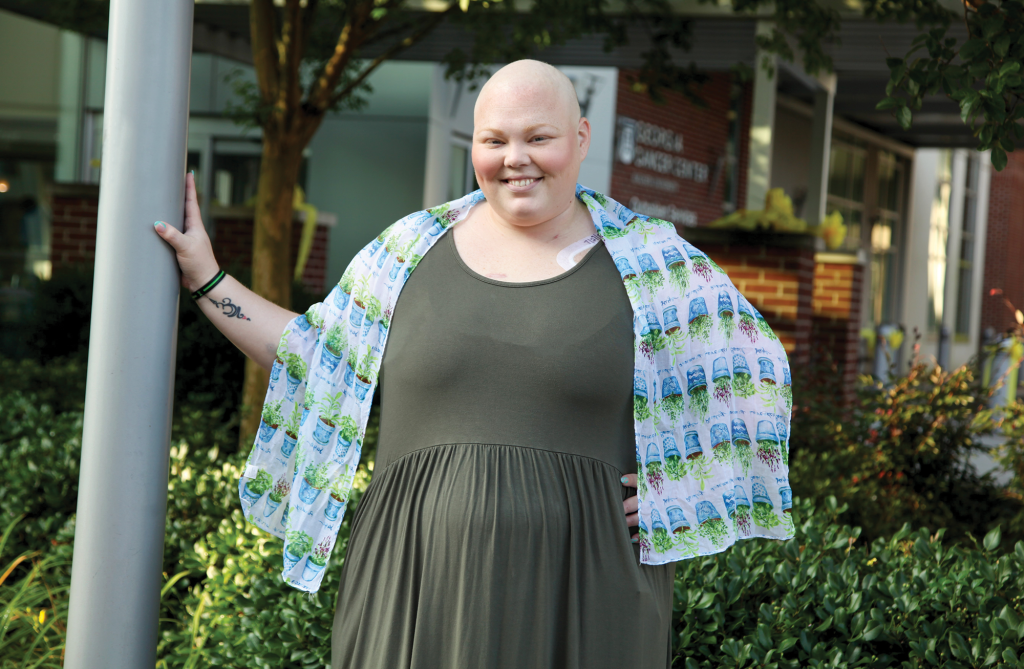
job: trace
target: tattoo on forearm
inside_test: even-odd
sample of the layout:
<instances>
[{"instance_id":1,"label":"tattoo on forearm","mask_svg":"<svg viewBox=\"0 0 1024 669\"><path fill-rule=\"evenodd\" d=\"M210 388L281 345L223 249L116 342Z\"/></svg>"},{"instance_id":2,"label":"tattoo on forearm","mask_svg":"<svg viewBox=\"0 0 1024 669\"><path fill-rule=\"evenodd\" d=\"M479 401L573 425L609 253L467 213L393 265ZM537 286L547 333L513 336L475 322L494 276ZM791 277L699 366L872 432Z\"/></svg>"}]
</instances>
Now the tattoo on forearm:
<instances>
[{"instance_id":1,"label":"tattoo on forearm","mask_svg":"<svg viewBox=\"0 0 1024 669\"><path fill-rule=\"evenodd\" d=\"M242 319L247 321L251 321L251 319L242 313L240 305L234 304L231 299L226 297L219 301L213 299L207 296L207 299L218 308L222 309L222 314L229 318L233 318Z\"/></svg>"}]
</instances>

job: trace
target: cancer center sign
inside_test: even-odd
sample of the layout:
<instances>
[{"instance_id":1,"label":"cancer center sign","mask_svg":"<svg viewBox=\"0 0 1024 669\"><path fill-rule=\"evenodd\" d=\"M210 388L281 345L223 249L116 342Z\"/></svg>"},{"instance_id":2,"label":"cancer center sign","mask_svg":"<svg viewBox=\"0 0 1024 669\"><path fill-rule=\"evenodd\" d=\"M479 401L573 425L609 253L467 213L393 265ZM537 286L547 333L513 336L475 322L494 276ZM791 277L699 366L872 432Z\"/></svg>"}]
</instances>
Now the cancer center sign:
<instances>
[{"instance_id":1,"label":"cancer center sign","mask_svg":"<svg viewBox=\"0 0 1024 669\"><path fill-rule=\"evenodd\" d=\"M730 128L728 95L717 101L709 95L709 107L721 107L724 103L724 109L698 108L680 95L669 93L665 104L655 104L646 93L636 93L625 79L619 81L611 196L640 213L671 221L682 226L705 224L723 215L724 189L723 169L727 166L728 139ZM704 89L713 88L716 82L712 80Z\"/></svg>"}]
</instances>

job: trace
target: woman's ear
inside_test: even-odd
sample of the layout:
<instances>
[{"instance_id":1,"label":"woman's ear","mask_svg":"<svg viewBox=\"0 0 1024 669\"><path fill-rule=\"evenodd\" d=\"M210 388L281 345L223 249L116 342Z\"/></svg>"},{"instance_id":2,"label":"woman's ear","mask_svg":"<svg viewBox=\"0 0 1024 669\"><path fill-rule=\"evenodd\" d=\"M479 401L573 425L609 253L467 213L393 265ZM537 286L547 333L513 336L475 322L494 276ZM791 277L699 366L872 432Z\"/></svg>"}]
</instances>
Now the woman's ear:
<instances>
[{"instance_id":1,"label":"woman's ear","mask_svg":"<svg viewBox=\"0 0 1024 669\"><path fill-rule=\"evenodd\" d=\"M591 127L588 119L584 117L581 117L578 127L578 136L580 151L580 163L586 158L589 149L591 138Z\"/></svg>"}]
</instances>

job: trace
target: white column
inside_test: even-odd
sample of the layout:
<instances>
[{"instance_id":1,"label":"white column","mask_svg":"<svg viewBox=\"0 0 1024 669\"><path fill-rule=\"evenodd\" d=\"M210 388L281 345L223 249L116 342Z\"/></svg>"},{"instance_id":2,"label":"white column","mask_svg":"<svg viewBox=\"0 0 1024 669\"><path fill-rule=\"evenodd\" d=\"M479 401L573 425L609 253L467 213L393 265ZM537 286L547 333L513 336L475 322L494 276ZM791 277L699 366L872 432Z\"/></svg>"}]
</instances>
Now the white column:
<instances>
[{"instance_id":1,"label":"white column","mask_svg":"<svg viewBox=\"0 0 1024 669\"><path fill-rule=\"evenodd\" d=\"M776 102L777 72L776 57L758 50L755 62L755 72L750 129L747 189L745 203L745 209L760 209L764 207L765 198L770 187L771 175L772 143ZM759 20L756 30L758 35L771 33L773 22Z\"/></svg>"},{"instance_id":2,"label":"white column","mask_svg":"<svg viewBox=\"0 0 1024 669\"><path fill-rule=\"evenodd\" d=\"M182 227L194 0L113 0L110 5L109 45L104 106L107 135L103 147L87 384L65 663L67 669L138 669L155 665L158 628L179 291L179 272L173 250L153 232L154 220Z\"/></svg>"},{"instance_id":3,"label":"white column","mask_svg":"<svg viewBox=\"0 0 1024 669\"><path fill-rule=\"evenodd\" d=\"M60 31L60 43L58 96L60 109L57 126L57 145L55 171L55 181L62 183L72 183L80 180L79 161L81 146L82 118L85 78L86 48L86 38L78 33L67 31Z\"/></svg>"},{"instance_id":4,"label":"white column","mask_svg":"<svg viewBox=\"0 0 1024 669\"><path fill-rule=\"evenodd\" d=\"M811 140L808 173L808 185L807 198L804 207L804 217L810 225L819 224L824 218L826 211L828 179L832 131L833 109L836 86L836 74L830 74L819 78L820 87L814 93L814 104L811 128Z\"/></svg>"}]
</instances>

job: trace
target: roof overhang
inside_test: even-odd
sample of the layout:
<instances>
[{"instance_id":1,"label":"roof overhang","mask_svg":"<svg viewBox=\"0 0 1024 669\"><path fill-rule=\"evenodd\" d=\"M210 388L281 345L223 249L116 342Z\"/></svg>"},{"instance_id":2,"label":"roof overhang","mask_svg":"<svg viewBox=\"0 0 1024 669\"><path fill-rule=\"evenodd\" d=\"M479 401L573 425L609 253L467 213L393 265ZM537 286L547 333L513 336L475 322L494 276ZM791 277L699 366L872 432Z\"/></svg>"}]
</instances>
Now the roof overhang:
<instances>
[{"instance_id":1,"label":"roof overhang","mask_svg":"<svg viewBox=\"0 0 1024 669\"><path fill-rule=\"evenodd\" d=\"M929 98L915 115L911 130L902 130L891 113L876 111L875 106L884 96L889 73L884 60L889 56L905 57L919 31L911 24L879 23L862 19L844 18L836 43L828 45L837 77L834 114L911 146L973 146L976 142L968 128L961 122L957 104L941 95ZM738 63L755 66L756 52L754 37L758 17L736 17L727 4L700 3L695 0L672 0L673 8L693 17L693 45L691 51L676 53L677 62L692 63L709 72L727 70ZM247 0L196 1L193 49L248 63L252 61L249 45L249 6ZM554 65L607 66L629 69L641 66L646 45L646 34L638 27L630 31L629 45L605 53L603 37L589 36L544 50L540 57ZM425 39L398 55L398 60L439 61L455 47L466 44L469 36L459 27L446 21ZM809 99L811 84L798 65L778 69L779 90L796 99ZM25 0L0 0L0 8L47 21L46 3ZM855 16L849 3L860 0L843 0L837 6L845 17ZM432 3L446 6L445 0L412 0L429 12ZM949 34L963 40L966 30L956 23ZM92 36L105 38L105 25L91 30ZM370 58L376 53L364 52Z\"/></svg>"}]
</instances>

